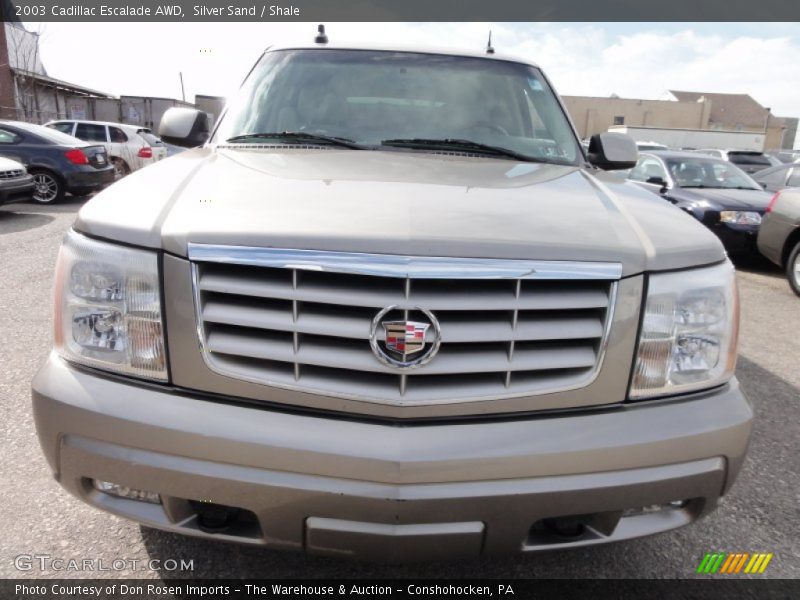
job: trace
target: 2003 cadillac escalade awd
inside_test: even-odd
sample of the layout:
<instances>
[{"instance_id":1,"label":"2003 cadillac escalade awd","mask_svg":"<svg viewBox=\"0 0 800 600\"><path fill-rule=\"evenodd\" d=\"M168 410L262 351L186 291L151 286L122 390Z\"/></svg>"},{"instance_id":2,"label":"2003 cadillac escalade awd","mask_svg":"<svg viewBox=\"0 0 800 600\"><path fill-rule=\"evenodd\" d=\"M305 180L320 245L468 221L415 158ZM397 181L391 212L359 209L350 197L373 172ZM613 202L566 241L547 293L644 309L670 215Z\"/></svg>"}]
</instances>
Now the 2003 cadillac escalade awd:
<instances>
[{"instance_id":1,"label":"2003 cadillac escalade awd","mask_svg":"<svg viewBox=\"0 0 800 600\"><path fill-rule=\"evenodd\" d=\"M284 549L385 560L414 560L531 551L609 542L668 530L692 522L712 509L734 481L746 453L753 413L735 378L738 312L734 272L718 240L691 216L604 171L631 167L637 158L634 144L622 135L599 134L585 155L563 106L542 72L531 63L495 54L323 45L271 49L263 54L206 144L129 176L86 203L60 249L55 282L55 348L33 382L34 415L44 452L61 486L96 507L169 531ZM164 140L190 145L202 140L204 115L181 108L163 117Z\"/></svg>"}]
</instances>

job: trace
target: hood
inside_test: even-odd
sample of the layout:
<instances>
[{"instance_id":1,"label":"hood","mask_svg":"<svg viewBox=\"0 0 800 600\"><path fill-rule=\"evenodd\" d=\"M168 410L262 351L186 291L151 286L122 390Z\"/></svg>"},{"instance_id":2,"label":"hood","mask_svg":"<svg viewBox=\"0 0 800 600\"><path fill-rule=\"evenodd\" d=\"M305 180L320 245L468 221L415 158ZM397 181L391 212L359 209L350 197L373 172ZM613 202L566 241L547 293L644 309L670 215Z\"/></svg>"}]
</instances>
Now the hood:
<instances>
[{"instance_id":1,"label":"hood","mask_svg":"<svg viewBox=\"0 0 800 600\"><path fill-rule=\"evenodd\" d=\"M672 191L672 195L681 199L696 202L705 202L710 204L712 208L720 210L743 210L765 212L773 194L760 190L719 189L689 188L679 188Z\"/></svg>"},{"instance_id":2,"label":"hood","mask_svg":"<svg viewBox=\"0 0 800 600\"><path fill-rule=\"evenodd\" d=\"M339 149L218 149L208 147L183 153L136 172L98 194L79 213L75 228L93 235L186 256L188 242L409 255L621 262L626 276L647 270L674 269L720 261L725 255L718 240L693 218L654 195L607 173L574 167L403 151L358 151Z\"/></svg>"},{"instance_id":3,"label":"hood","mask_svg":"<svg viewBox=\"0 0 800 600\"><path fill-rule=\"evenodd\" d=\"M0 171L4 171L24 169L26 167L17 161L8 158L0 157Z\"/></svg>"}]
</instances>

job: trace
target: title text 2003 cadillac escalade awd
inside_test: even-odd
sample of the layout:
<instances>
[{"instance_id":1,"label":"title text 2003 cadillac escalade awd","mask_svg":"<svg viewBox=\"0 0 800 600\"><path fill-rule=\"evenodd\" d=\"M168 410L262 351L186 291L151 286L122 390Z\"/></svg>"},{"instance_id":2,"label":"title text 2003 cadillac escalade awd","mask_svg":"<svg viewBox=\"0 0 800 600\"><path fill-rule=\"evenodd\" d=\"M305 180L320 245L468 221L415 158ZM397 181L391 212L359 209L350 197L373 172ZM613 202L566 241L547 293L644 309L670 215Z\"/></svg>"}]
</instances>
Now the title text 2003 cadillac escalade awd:
<instances>
[{"instance_id":1,"label":"title text 2003 cadillac escalade awd","mask_svg":"<svg viewBox=\"0 0 800 600\"><path fill-rule=\"evenodd\" d=\"M42 447L59 483L89 504L160 529L275 548L384 560L416 560L532 551L617 541L680 527L709 512L732 484L745 456L753 413L734 376L739 311L733 269L717 239L689 215L604 171L631 167L637 156L631 139L612 134L595 135L585 156L559 98L536 65L499 55L317 44L265 52L205 144L121 180L83 206L59 253L55 287L55 348L33 382L34 413ZM164 140L192 145L203 140L204 115L176 108L161 123Z\"/></svg>"}]
</instances>

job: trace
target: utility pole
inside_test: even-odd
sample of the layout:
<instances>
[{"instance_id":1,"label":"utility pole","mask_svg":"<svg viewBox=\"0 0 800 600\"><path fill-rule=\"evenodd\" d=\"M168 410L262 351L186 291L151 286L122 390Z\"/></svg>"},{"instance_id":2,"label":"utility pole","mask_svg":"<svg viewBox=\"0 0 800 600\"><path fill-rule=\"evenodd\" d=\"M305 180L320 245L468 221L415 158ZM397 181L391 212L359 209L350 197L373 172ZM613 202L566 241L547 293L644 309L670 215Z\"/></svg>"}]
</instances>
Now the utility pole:
<instances>
[{"instance_id":1,"label":"utility pole","mask_svg":"<svg viewBox=\"0 0 800 600\"><path fill-rule=\"evenodd\" d=\"M768 107L764 110L766 111L764 123L764 143L762 151L765 151L770 149L768 145L769 137L769 124L771 113L771 108Z\"/></svg>"},{"instance_id":2,"label":"utility pole","mask_svg":"<svg viewBox=\"0 0 800 600\"><path fill-rule=\"evenodd\" d=\"M182 72L179 72L180 83L181 85L182 99L184 102L186 101L185 96L185 92L183 79Z\"/></svg>"}]
</instances>

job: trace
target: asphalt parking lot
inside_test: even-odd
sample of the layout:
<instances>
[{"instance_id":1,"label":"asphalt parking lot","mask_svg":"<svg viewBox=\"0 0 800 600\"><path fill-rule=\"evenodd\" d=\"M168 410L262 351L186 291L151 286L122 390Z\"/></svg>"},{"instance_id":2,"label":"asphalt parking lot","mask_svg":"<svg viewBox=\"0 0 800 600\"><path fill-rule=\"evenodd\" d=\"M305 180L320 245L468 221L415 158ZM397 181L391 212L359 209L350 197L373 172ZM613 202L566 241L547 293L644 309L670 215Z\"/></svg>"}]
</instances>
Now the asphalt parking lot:
<instances>
[{"instance_id":1,"label":"asphalt parking lot","mask_svg":"<svg viewBox=\"0 0 800 600\"><path fill-rule=\"evenodd\" d=\"M84 199L71 198L51 208L21 203L0 208L0 261L3 273L0 283L0 346L2 421L0 484L4 504L0 519L0 577L93 577L99 573L33 569L20 572L14 558L23 555L112 560L192 559L194 570L181 573L126 569L100 573L104 577L159 577L163 576L224 577L511 577L579 578L691 577L705 552L771 552L775 554L764 577L793 578L800 576L800 489L797 478L800 467L800 303L781 273L765 261L753 260L739 264L742 302L742 326L738 378L755 407L757 418L749 457L731 493L714 514L690 527L649 538L608 546L492 560L397 566L377 565L270 552L265 550L203 541L150 530L91 508L68 495L54 482L39 448L31 415L29 388L31 379L48 352L51 344L50 305L52 270L60 241Z\"/></svg>"}]
</instances>

